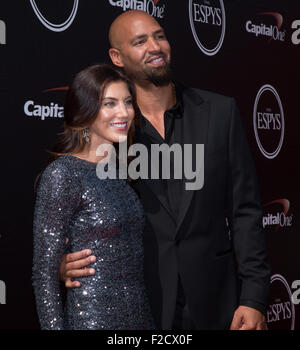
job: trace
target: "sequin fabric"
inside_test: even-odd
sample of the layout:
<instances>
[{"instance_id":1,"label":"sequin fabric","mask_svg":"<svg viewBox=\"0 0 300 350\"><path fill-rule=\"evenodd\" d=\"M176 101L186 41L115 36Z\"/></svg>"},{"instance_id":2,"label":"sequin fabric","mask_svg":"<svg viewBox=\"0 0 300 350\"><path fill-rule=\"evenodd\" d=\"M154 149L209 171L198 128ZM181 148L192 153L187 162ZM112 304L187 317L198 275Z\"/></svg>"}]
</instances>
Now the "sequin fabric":
<instances>
[{"instance_id":1,"label":"sequin fabric","mask_svg":"<svg viewBox=\"0 0 300 350\"><path fill-rule=\"evenodd\" d=\"M74 329L102 330L107 329L117 330L122 329L155 329L151 314L143 277L143 257L142 234L144 223L144 215L140 202L135 193L125 180L117 179L99 180L96 174L96 164L72 156L66 155L60 157L48 166L41 176L37 192L34 217L34 232L33 285L41 328L53 330ZM95 275L75 279L81 281L81 287L68 289L65 304L62 300L59 270L62 256L66 248L66 237L70 238L68 251L77 251L89 248L97 258L96 262L89 266L96 269Z\"/></svg>"}]
</instances>

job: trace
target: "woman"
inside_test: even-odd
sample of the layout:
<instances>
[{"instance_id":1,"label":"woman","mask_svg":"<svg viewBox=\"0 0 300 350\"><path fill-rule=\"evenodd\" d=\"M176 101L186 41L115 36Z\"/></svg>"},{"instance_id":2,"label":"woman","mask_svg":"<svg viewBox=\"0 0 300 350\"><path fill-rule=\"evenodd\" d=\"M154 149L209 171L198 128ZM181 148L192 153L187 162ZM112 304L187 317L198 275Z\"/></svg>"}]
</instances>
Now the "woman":
<instances>
[{"instance_id":1,"label":"woman","mask_svg":"<svg viewBox=\"0 0 300 350\"><path fill-rule=\"evenodd\" d=\"M42 329L153 329L154 327L143 280L143 258L142 235L144 220L141 204L126 179L110 179L100 180L96 173L97 162L102 158L96 155L97 146L106 144L111 145L131 137L134 131L135 99L134 89L126 77L109 65L94 65L78 73L72 83L66 97L64 131L59 142L55 148L54 159L40 176L37 192L34 220L34 244L33 283L36 299L37 308ZM91 249L98 259L92 266L96 271L95 275L81 278L81 287L68 290L64 308L60 292L59 268L65 245L66 238L70 238L69 249L74 252L85 248Z\"/></svg>"}]
</instances>

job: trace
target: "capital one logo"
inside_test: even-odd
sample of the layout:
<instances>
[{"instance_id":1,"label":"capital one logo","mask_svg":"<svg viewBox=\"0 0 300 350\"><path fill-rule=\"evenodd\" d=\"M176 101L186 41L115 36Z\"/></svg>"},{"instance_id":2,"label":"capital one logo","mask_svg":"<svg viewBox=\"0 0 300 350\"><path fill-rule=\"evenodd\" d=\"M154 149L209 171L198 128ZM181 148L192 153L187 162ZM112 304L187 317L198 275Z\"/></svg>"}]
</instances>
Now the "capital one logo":
<instances>
[{"instance_id":1,"label":"capital one logo","mask_svg":"<svg viewBox=\"0 0 300 350\"><path fill-rule=\"evenodd\" d=\"M24 112L26 116L33 118L39 119L43 121L49 118L63 118L64 116L64 107L55 102L46 103L40 104L42 103L37 103L33 100L29 100L25 102L24 107ZM45 93L59 91L67 91L68 87L67 86L63 86L63 87L54 88L45 90L42 92Z\"/></svg>"},{"instance_id":2,"label":"capital one logo","mask_svg":"<svg viewBox=\"0 0 300 350\"><path fill-rule=\"evenodd\" d=\"M0 44L6 44L6 26L4 21L0 20Z\"/></svg>"},{"instance_id":3,"label":"capital one logo","mask_svg":"<svg viewBox=\"0 0 300 350\"><path fill-rule=\"evenodd\" d=\"M279 153L283 144L285 127L283 107L278 93L274 87L268 84L262 86L258 92L255 100L253 114L253 121L254 131L257 143L258 146L261 152L266 158L271 159L275 158Z\"/></svg>"},{"instance_id":4,"label":"capital one logo","mask_svg":"<svg viewBox=\"0 0 300 350\"><path fill-rule=\"evenodd\" d=\"M276 21L276 25L271 24L261 23L262 21L257 22L259 23L254 23L250 20L249 19L246 23L246 28L247 32L251 34L255 34L256 37L261 36L268 38L269 38L270 42L272 40L277 40L282 42L285 41L286 35L286 31L282 29L283 21L283 17L280 13L272 12L262 12L257 14L258 16L262 16L271 18Z\"/></svg>"},{"instance_id":5,"label":"capital one logo","mask_svg":"<svg viewBox=\"0 0 300 350\"><path fill-rule=\"evenodd\" d=\"M263 228L270 228L274 229L274 232L277 232L279 228L287 228L292 226L293 218L293 214L289 213L290 209L290 201L287 199L278 199L267 203L264 205L265 211L263 218Z\"/></svg>"},{"instance_id":6,"label":"capital one logo","mask_svg":"<svg viewBox=\"0 0 300 350\"><path fill-rule=\"evenodd\" d=\"M222 46L224 40L226 27L225 9L224 7L223 0L189 0L189 16L191 28L194 38L198 46L203 53L209 56L212 56L218 53Z\"/></svg>"},{"instance_id":7,"label":"capital one logo","mask_svg":"<svg viewBox=\"0 0 300 350\"><path fill-rule=\"evenodd\" d=\"M157 18L161 18L161 20L164 16L165 6L164 4L160 6L159 5L160 0L109 0L110 5L116 7L120 7L124 10L122 11L133 10L140 10L146 12L152 16Z\"/></svg>"},{"instance_id":8,"label":"capital one logo","mask_svg":"<svg viewBox=\"0 0 300 350\"><path fill-rule=\"evenodd\" d=\"M271 278L270 295L270 303L267 312L267 318L268 328L272 330L293 330L295 323L295 312L294 301L295 297L292 293L289 285L286 280L282 275L278 274L274 274Z\"/></svg>"},{"instance_id":9,"label":"capital one logo","mask_svg":"<svg viewBox=\"0 0 300 350\"><path fill-rule=\"evenodd\" d=\"M73 0L72 3L72 8L70 13L67 19L63 22L58 24L54 23L53 23L47 19L40 9L37 4L38 0L30 0L31 5L36 15L42 24L48 29L55 32L61 32L65 30L71 25L75 18L77 13L79 0Z\"/></svg>"}]
</instances>

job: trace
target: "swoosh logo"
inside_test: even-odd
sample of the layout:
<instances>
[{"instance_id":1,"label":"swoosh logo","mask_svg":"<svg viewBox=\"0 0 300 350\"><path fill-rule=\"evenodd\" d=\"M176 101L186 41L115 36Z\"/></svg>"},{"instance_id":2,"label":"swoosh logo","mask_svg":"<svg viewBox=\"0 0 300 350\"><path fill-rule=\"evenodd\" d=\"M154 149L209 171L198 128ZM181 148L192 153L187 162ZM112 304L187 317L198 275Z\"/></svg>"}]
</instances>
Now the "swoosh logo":
<instances>
[{"instance_id":1,"label":"swoosh logo","mask_svg":"<svg viewBox=\"0 0 300 350\"><path fill-rule=\"evenodd\" d=\"M258 13L258 15L265 15L272 16L276 21L276 25L279 31L281 29L283 22L283 16L281 14L274 12L260 12L262 13ZM269 42L273 40L272 36L269 40Z\"/></svg>"},{"instance_id":2,"label":"swoosh logo","mask_svg":"<svg viewBox=\"0 0 300 350\"><path fill-rule=\"evenodd\" d=\"M282 26L283 22L283 16L281 14L274 12L260 12L262 13L258 13L258 15L269 15L275 18L277 24L277 28L280 30Z\"/></svg>"},{"instance_id":3,"label":"swoosh logo","mask_svg":"<svg viewBox=\"0 0 300 350\"><path fill-rule=\"evenodd\" d=\"M61 86L63 87L59 87L47 89L42 91L43 93L55 91L66 91L70 88L67 86Z\"/></svg>"},{"instance_id":4,"label":"swoosh logo","mask_svg":"<svg viewBox=\"0 0 300 350\"><path fill-rule=\"evenodd\" d=\"M290 201L287 199L277 199L279 200L275 200L268 203L263 206L268 206L274 204L280 204L282 205L284 214L287 215L288 212L290 208Z\"/></svg>"}]
</instances>

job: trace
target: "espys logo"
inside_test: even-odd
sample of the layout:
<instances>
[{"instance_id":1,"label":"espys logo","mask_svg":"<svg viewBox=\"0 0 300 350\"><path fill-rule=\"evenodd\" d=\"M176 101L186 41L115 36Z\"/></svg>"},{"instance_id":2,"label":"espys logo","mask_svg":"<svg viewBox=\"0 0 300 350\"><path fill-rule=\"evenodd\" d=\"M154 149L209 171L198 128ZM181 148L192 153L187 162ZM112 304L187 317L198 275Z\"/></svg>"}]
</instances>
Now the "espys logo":
<instances>
[{"instance_id":1,"label":"espys logo","mask_svg":"<svg viewBox=\"0 0 300 350\"><path fill-rule=\"evenodd\" d=\"M289 286L287 282L283 276L279 274L275 274L271 277L270 296L270 303L267 312L267 318L268 328L271 330L293 330L295 323L295 313L294 300L296 299L295 295L300 291L295 291L293 295Z\"/></svg>"},{"instance_id":2,"label":"espys logo","mask_svg":"<svg viewBox=\"0 0 300 350\"><path fill-rule=\"evenodd\" d=\"M4 282L5 281L0 280L0 304L6 304L6 286Z\"/></svg>"},{"instance_id":3,"label":"espys logo","mask_svg":"<svg viewBox=\"0 0 300 350\"><path fill-rule=\"evenodd\" d=\"M5 45L6 43L6 25L4 21L0 20L0 43L1 45Z\"/></svg>"},{"instance_id":4,"label":"espys logo","mask_svg":"<svg viewBox=\"0 0 300 350\"><path fill-rule=\"evenodd\" d=\"M208 56L212 56L218 53L222 46L224 40L226 28L225 8L224 7L223 0L189 0L189 15L190 23L193 35L196 42L201 51Z\"/></svg>"},{"instance_id":5,"label":"espys logo","mask_svg":"<svg viewBox=\"0 0 300 350\"><path fill-rule=\"evenodd\" d=\"M51 102L47 104L42 104L36 103L32 100L29 100L25 102L24 107L24 112L26 116L33 117L37 117L41 119L41 120L45 120L47 118L63 118L64 116L64 108L63 106L59 106L59 104L54 102ZM55 91L64 91L68 90L68 87L57 87L59 88L48 89L43 91L43 93L45 93Z\"/></svg>"},{"instance_id":6,"label":"espys logo","mask_svg":"<svg viewBox=\"0 0 300 350\"><path fill-rule=\"evenodd\" d=\"M288 227L292 227L293 214L289 213L290 209L290 203L288 199L277 199L279 200L274 200L264 205L265 211L263 218L263 228L274 228L275 233L279 228Z\"/></svg>"},{"instance_id":7,"label":"espys logo","mask_svg":"<svg viewBox=\"0 0 300 350\"><path fill-rule=\"evenodd\" d=\"M275 158L279 153L283 143L285 126L284 117L284 113L281 101L279 95L273 86L267 84L262 86L258 92L255 100L253 114L253 121L255 137L259 148L261 152L266 158L271 159Z\"/></svg>"},{"instance_id":8,"label":"espys logo","mask_svg":"<svg viewBox=\"0 0 300 350\"><path fill-rule=\"evenodd\" d=\"M35 0L30 0L31 5L36 15L42 24L48 29L55 32L61 32L65 30L71 25L74 20L77 13L79 0L72 0L71 3L71 8L72 8L68 18L63 22L59 24L55 24L50 21L44 16L39 8L36 3L39 1ZM53 0L51 1L51 5L53 8ZM60 1L56 4L58 5L62 2ZM64 7L65 5L65 0L64 1Z\"/></svg>"},{"instance_id":9,"label":"espys logo","mask_svg":"<svg viewBox=\"0 0 300 350\"><path fill-rule=\"evenodd\" d=\"M246 23L246 31L251 34L254 34L256 37L261 36L269 38L270 40L281 41L285 41L286 34L286 30L281 30L283 22L283 18L281 14L274 12L261 12L263 13L258 13L257 16L269 17L271 21L276 21L276 25L270 23L266 24L267 23L261 23L262 21L261 20L259 24L257 23L253 23L253 21L249 20Z\"/></svg>"},{"instance_id":10,"label":"espys logo","mask_svg":"<svg viewBox=\"0 0 300 350\"><path fill-rule=\"evenodd\" d=\"M165 9L165 5L159 6L158 5L160 1L161 0L109 0L110 5L116 7L120 7L124 10L122 11L131 10L140 10L146 12L152 16L157 18L161 18L161 20L164 16Z\"/></svg>"},{"instance_id":11,"label":"espys logo","mask_svg":"<svg viewBox=\"0 0 300 350\"><path fill-rule=\"evenodd\" d=\"M300 43L300 20L297 20L293 21L293 22L291 26L292 29L297 29L293 32L291 40L294 45L299 45Z\"/></svg>"}]
</instances>

